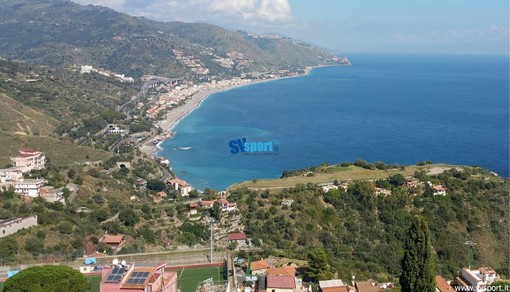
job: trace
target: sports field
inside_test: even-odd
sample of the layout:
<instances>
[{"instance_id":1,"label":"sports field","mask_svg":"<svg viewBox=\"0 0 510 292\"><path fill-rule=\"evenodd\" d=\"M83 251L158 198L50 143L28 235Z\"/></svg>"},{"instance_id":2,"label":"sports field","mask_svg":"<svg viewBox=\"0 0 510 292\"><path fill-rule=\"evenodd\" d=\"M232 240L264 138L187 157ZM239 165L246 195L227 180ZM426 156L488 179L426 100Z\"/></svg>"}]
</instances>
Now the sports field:
<instances>
[{"instance_id":1,"label":"sports field","mask_svg":"<svg viewBox=\"0 0 510 292\"><path fill-rule=\"evenodd\" d=\"M178 279L178 288L180 288L181 292L195 292L197 285L207 279L212 278L214 282L223 281L224 279L224 267L223 266L219 267L211 267L190 269L172 270L172 271L177 273Z\"/></svg>"}]
</instances>

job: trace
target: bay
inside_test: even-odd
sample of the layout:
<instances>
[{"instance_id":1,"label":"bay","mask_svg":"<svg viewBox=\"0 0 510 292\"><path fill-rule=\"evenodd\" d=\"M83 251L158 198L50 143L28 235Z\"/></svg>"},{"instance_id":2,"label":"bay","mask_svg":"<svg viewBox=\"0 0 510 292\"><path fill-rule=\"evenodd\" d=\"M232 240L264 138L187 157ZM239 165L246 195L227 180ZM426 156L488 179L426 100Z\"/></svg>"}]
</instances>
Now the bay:
<instances>
[{"instance_id":1,"label":"bay","mask_svg":"<svg viewBox=\"0 0 510 292\"><path fill-rule=\"evenodd\" d=\"M219 190L237 182L259 178L273 178L281 176L283 170L304 168L326 162L330 164L361 159L371 162L380 161L405 165L427 160L439 163L481 166L508 178L509 170L509 56L448 55L347 54L353 65L348 67L337 66L316 68L309 75L256 84L221 92L210 96L202 104L175 127L175 137L162 143L163 150L157 155L167 157L178 176L200 190L207 187ZM250 142L279 142L278 151L274 153L231 153L230 141L244 138Z\"/></svg>"}]
</instances>

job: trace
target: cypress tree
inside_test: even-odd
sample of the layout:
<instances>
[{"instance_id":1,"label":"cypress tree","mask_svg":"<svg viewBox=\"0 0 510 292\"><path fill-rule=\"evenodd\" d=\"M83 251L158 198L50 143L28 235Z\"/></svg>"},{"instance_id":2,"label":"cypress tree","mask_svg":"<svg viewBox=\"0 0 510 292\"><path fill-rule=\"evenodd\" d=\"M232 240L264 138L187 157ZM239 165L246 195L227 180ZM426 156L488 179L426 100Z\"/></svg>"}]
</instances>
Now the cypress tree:
<instances>
[{"instance_id":1,"label":"cypress tree","mask_svg":"<svg viewBox=\"0 0 510 292\"><path fill-rule=\"evenodd\" d=\"M426 222L421 216L415 216L404 242L404 255L401 262L402 272L400 279L401 291L404 292L435 292L435 265L430 242L430 233Z\"/></svg>"}]
</instances>

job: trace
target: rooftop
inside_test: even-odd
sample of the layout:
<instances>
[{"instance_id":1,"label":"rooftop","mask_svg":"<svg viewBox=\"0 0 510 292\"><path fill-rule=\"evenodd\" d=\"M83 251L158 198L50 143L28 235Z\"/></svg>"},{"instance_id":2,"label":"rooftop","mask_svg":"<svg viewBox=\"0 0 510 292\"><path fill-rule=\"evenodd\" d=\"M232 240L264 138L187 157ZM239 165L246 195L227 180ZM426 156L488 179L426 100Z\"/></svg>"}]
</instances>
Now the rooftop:
<instances>
[{"instance_id":1,"label":"rooftop","mask_svg":"<svg viewBox=\"0 0 510 292\"><path fill-rule=\"evenodd\" d=\"M231 233L227 235L227 238L230 242L230 240L245 240L246 238L246 234L244 233ZM253 263L252 264L253 266Z\"/></svg>"},{"instance_id":2,"label":"rooftop","mask_svg":"<svg viewBox=\"0 0 510 292\"><path fill-rule=\"evenodd\" d=\"M440 292L445 292L452 291L451 287L448 284L442 276L438 275L435 276L436 283L436 287L439 291Z\"/></svg>"},{"instance_id":3,"label":"rooftop","mask_svg":"<svg viewBox=\"0 0 510 292\"><path fill-rule=\"evenodd\" d=\"M273 288L290 289L294 289L295 287L295 279L294 277L284 276L267 276L267 288Z\"/></svg>"},{"instance_id":4,"label":"rooftop","mask_svg":"<svg viewBox=\"0 0 510 292\"><path fill-rule=\"evenodd\" d=\"M261 270L264 269L268 269L272 267L272 266L268 264L265 260L261 260L257 261L251 262L251 271Z\"/></svg>"}]
</instances>

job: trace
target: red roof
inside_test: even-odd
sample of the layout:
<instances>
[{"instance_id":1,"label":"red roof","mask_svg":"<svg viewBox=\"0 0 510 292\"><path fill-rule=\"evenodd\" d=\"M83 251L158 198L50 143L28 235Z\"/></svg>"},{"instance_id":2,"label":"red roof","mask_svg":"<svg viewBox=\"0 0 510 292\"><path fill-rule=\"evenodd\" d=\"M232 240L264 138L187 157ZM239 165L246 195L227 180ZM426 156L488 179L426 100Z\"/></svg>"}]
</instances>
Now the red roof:
<instances>
[{"instance_id":1,"label":"red roof","mask_svg":"<svg viewBox=\"0 0 510 292\"><path fill-rule=\"evenodd\" d=\"M216 201L207 201L203 200L198 203L202 206L214 205L214 202Z\"/></svg>"},{"instance_id":2,"label":"red roof","mask_svg":"<svg viewBox=\"0 0 510 292\"><path fill-rule=\"evenodd\" d=\"M124 236L122 235L115 236L113 235L104 235L99 239L99 243L100 242L108 244L120 244L124 240Z\"/></svg>"},{"instance_id":3,"label":"red roof","mask_svg":"<svg viewBox=\"0 0 510 292\"><path fill-rule=\"evenodd\" d=\"M40 152L32 148L23 148L18 151L23 152L28 152L26 153L30 152L33 153L38 152Z\"/></svg>"},{"instance_id":4,"label":"red roof","mask_svg":"<svg viewBox=\"0 0 510 292\"><path fill-rule=\"evenodd\" d=\"M268 264L265 260L261 260L257 261L251 262L251 267L250 265L251 271L255 271L259 270L268 269L272 267L272 266Z\"/></svg>"},{"instance_id":5,"label":"red roof","mask_svg":"<svg viewBox=\"0 0 510 292\"><path fill-rule=\"evenodd\" d=\"M295 287L295 279L294 277L284 276L268 276L267 279L267 288L273 288L290 289L294 289Z\"/></svg>"},{"instance_id":6,"label":"red roof","mask_svg":"<svg viewBox=\"0 0 510 292\"><path fill-rule=\"evenodd\" d=\"M228 241L237 240L245 240L246 238L246 234L244 233L230 233L232 234L228 234L227 237Z\"/></svg>"},{"instance_id":7,"label":"red roof","mask_svg":"<svg viewBox=\"0 0 510 292\"><path fill-rule=\"evenodd\" d=\"M266 271L266 275L269 276L278 276L278 275L294 277L296 272L296 268L289 266L285 266L287 267L275 268L271 268Z\"/></svg>"},{"instance_id":8,"label":"red roof","mask_svg":"<svg viewBox=\"0 0 510 292\"><path fill-rule=\"evenodd\" d=\"M435 278L436 282L436 286L439 291L440 292L445 292L452 291L452 290L443 277L439 275L436 275Z\"/></svg>"}]
</instances>

